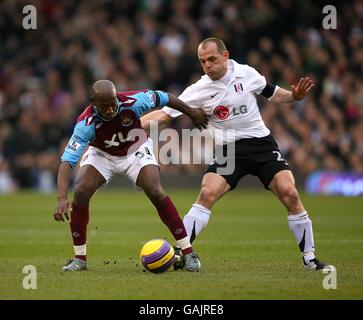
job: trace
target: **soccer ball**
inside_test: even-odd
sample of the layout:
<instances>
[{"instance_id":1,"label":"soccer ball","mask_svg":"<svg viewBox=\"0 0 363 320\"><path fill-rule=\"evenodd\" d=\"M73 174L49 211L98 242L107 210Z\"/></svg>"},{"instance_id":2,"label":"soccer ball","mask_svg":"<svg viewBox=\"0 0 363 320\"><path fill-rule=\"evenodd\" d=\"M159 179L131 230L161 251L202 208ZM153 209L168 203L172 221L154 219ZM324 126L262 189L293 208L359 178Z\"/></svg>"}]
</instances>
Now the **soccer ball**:
<instances>
[{"instance_id":1,"label":"soccer ball","mask_svg":"<svg viewBox=\"0 0 363 320\"><path fill-rule=\"evenodd\" d=\"M144 244L141 250L140 255L141 262L143 266L144 270L147 270L153 273L161 273L171 269L173 265L175 258L175 253L173 248L166 240L160 239L153 239Z\"/></svg>"}]
</instances>

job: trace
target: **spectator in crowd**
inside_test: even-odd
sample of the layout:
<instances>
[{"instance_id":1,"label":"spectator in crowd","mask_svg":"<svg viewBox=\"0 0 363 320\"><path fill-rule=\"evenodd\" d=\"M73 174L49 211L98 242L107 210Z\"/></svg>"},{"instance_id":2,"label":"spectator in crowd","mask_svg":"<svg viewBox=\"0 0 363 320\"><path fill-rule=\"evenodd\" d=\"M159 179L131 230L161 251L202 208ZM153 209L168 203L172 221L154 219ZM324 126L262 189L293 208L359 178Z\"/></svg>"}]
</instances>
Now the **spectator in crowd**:
<instances>
[{"instance_id":1,"label":"spectator in crowd","mask_svg":"<svg viewBox=\"0 0 363 320\"><path fill-rule=\"evenodd\" d=\"M312 96L281 114L272 102L260 101L261 112L265 122L286 151L285 156L294 168L297 181L304 179L311 170L322 169L363 172L363 18L362 1L345 2L331 1L339 13L339 21L337 30L322 30L322 7L315 1L296 2L291 0L283 1L252 0L242 1L219 0L189 1L99 1L93 0L67 1L35 1L38 17L36 30L23 30L19 15L24 5L23 0L1 2L0 33L2 37L0 51L0 174L7 191L22 188L35 188L39 190L53 190L60 152L58 143L71 134L75 118L88 99L86 85L104 77L112 80L120 90L151 88L159 88L177 95L203 73L194 57L194 49L203 38L214 36L223 38L236 62L249 64L266 76L268 81L287 88L296 81L299 74L311 76L317 85ZM176 165L168 169L168 174L200 174L204 167L196 165ZM187 119L180 117L173 122L172 127L177 130L193 125ZM144 76L138 77L142 69Z\"/></svg>"}]
</instances>

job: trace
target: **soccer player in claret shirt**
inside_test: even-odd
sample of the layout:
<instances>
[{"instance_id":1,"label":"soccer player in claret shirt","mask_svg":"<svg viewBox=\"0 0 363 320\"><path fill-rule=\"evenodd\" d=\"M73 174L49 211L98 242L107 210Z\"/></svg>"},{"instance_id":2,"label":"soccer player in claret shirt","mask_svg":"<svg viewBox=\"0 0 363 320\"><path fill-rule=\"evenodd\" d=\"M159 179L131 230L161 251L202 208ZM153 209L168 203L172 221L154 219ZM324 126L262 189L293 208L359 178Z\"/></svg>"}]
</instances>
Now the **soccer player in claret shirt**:
<instances>
[{"instance_id":1,"label":"soccer player in claret shirt","mask_svg":"<svg viewBox=\"0 0 363 320\"><path fill-rule=\"evenodd\" d=\"M220 161L216 161L209 166L203 178L200 192L196 202L184 218L186 228L192 242L207 225L210 219L212 206L224 195L235 188L241 178L248 174L256 175L267 190L271 190L274 194L287 209L288 225L294 236L302 255L303 265L306 269L320 270L327 266L315 257L315 250L312 223L301 201L295 185L294 177L289 166L281 153L275 140L265 125L260 113L256 98L259 94L271 101L278 103L291 103L307 96L314 84L310 78L301 78L297 84L292 86L290 91L268 83L265 78L251 66L240 64L229 58L229 54L223 41L218 38L209 38L202 41L198 47L198 57L205 74L200 80L186 88L179 98L192 107L203 108L210 116L209 129L215 137L219 136L221 142L227 129L235 129L235 134L227 137L223 144L223 149L230 143L235 143L235 155L233 159L226 160L235 162L235 170L230 174L220 174L218 169L227 166ZM142 126L147 130L150 121L158 121L161 126L182 113L167 107L160 110L154 111L141 118Z\"/></svg>"},{"instance_id":2,"label":"soccer player in claret shirt","mask_svg":"<svg viewBox=\"0 0 363 320\"><path fill-rule=\"evenodd\" d=\"M202 109L191 108L173 95L160 91L145 90L132 92L117 92L113 82L106 80L99 80L92 85L91 92L91 103L78 118L73 134L61 158L58 174L57 189L57 204L54 214L55 221L65 221L64 217L69 220L73 240L75 256L63 267L62 271L74 271L87 269L86 241L87 235L87 225L89 221L89 203L92 196L99 187L109 182L115 174L125 174L132 183L143 190L156 208L161 219L176 239L176 243L182 250L186 271L200 271L200 261L192 249L184 224L171 200L165 193L161 185L158 165L153 152L152 141L141 127L140 118L143 113L151 109L167 105L189 116L198 129L206 128L208 121L208 117ZM67 194L73 170L88 144L89 147L82 158L76 180L72 204L68 201Z\"/></svg>"}]
</instances>

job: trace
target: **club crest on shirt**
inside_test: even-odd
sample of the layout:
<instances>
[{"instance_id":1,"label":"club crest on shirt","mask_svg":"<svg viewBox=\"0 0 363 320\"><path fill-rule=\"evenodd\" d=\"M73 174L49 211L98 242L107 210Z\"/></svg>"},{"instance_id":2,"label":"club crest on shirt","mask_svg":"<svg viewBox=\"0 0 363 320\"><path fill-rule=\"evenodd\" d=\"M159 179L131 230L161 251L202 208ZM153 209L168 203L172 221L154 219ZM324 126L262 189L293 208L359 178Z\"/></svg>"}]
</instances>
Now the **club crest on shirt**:
<instances>
[{"instance_id":1,"label":"club crest on shirt","mask_svg":"<svg viewBox=\"0 0 363 320\"><path fill-rule=\"evenodd\" d=\"M125 127L128 127L132 125L133 123L133 119L132 119L130 114L125 114L121 115L121 125Z\"/></svg>"},{"instance_id":2,"label":"club crest on shirt","mask_svg":"<svg viewBox=\"0 0 363 320\"><path fill-rule=\"evenodd\" d=\"M242 83L238 83L234 85L234 88L236 92L240 94L241 93L243 92L243 88Z\"/></svg>"}]
</instances>

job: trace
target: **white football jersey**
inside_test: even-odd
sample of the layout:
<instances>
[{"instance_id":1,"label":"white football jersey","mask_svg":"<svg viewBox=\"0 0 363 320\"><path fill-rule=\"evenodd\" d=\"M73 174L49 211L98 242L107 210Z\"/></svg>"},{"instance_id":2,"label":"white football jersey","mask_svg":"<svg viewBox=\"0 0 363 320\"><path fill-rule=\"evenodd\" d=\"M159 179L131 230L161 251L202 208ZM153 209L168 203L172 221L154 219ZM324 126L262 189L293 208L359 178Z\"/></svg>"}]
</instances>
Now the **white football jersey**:
<instances>
[{"instance_id":1,"label":"white football jersey","mask_svg":"<svg viewBox=\"0 0 363 320\"><path fill-rule=\"evenodd\" d=\"M179 98L191 107L201 107L210 115L210 119L208 127L209 132L224 143L223 144L246 138L262 137L266 136L271 132L265 125L260 113L256 98L262 92L266 85L266 79L253 68L247 65L239 64L235 61L230 59L228 62L228 74L221 79L213 81L206 75L202 76L200 80L185 89ZM169 115L174 118L182 114L182 113L174 109L165 106L162 110ZM234 134L220 136L229 129L234 129ZM274 95L278 87L275 87Z\"/></svg>"}]
</instances>

